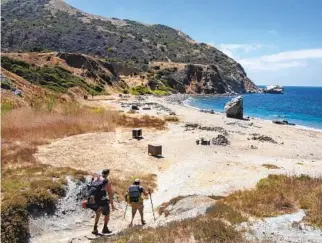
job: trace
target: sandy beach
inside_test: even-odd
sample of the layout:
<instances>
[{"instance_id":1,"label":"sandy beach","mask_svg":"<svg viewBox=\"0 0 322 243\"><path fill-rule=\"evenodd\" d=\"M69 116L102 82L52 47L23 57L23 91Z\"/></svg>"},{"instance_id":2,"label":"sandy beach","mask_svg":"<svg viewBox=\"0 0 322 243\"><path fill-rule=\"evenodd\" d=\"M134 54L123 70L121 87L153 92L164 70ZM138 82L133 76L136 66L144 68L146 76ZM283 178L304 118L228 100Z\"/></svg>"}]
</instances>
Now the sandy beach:
<instances>
[{"instance_id":1,"label":"sandy beach","mask_svg":"<svg viewBox=\"0 0 322 243\"><path fill-rule=\"evenodd\" d=\"M35 156L42 163L58 166L67 166L92 172L100 170L107 167L111 169L111 176L122 178L147 173L157 174L157 188L153 195L154 209L173 198L178 196L193 195L208 195L225 196L235 191L254 187L259 180L266 177L270 174L306 174L312 176L321 176L322 168L322 131L301 129L294 126L276 125L271 122L258 119L242 120L227 118L221 113L210 114L182 105L183 96L173 100L168 97L145 97L139 100L135 97L120 98L116 95L83 102L90 106L99 106L127 113L135 102L140 110L131 115L139 116L146 114L163 118L174 112L179 119L179 122L169 122L166 129L143 129L143 140L132 139L132 131L128 128L118 128L113 132L81 134L53 141L49 144L40 146ZM297 214L278 218L268 219L267 223L259 223L254 226L259 235L276 227L283 227L288 230L279 230L279 234L287 240L287 234L294 235L293 240L302 232L291 228L292 220ZM159 226L174 219L178 220L184 217L193 217L204 212L204 206L190 205L194 210L180 213L175 217L166 218L158 216L157 221L153 220L151 203L145 202L145 218L149 226ZM79 242L88 242L88 229L92 223L92 219L85 214L82 218L82 227L77 226L73 231L63 230L59 231L61 242L75 242L70 240L75 238ZM119 203L117 211L112 213L111 230L121 230L126 228L130 218L129 212L124 221L123 216L126 203ZM211 140L219 135L224 135L229 141L229 145L225 146L217 145L197 145L195 140L201 137ZM162 157L158 158L148 155L147 150L148 144L157 144L162 145ZM52 232L34 237L32 242L42 242L57 238L57 232ZM304 242L309 239L317 239L310 242L319 242L320 236L320 230L315 234L308 234L303 238ZM264 135L270 137L270 141L253 140L253 136ZM262 165L277 166L273 170ZM193 129L191 124L197 124L197 128ZM139 216L134 222L139 225ZM281 225L278 220L285 222ZM151 109L142 109L149 106Z\"/></svg>"},{"instance_id":2,"label":"sandy beach","mask_svg":"<svg viewBox=\"0 0 322 243\"><path fill-rule=\"evenodd\" d=\"M107 99L97 99L93 104L111 108L126 112L131 108L125 103L139 102L143 106L150 103L151 110L139 110L136 115L145 114L163 117L169 114L170 109L181 121L174 123L169 123L166 130L143 130L143 139L139 141L132 139L131 129L118 129L114 132L85 134L58 140L48 145L41 146L36 156L41 162L57 166L70 166L91 171L109 167L118 176L125 176L135 173L153 173L158 175L158 190L156 194L158 204L180 195L200 194L207 195L226 195L235 190L254 187L257 182L269 174L279 173L288 174L307 174L313 176L321 175L322 169L322 131L303 129L292 126L283 126L274 124L270 121L251 119L247 121L227 118L221 113L211 114L187 107L163 97L145 97L144 100L138 101L134 97L124 98L114 96ZM196 139L203 137L211 140L224 132L230 144L226 146L215 145L205 146L196 144ZM162 144L163 158L157 158L147 155L147 144ZM204 127L220 127L222 132L197 129L187 129L186 123L195 123ZM252 140L254 134L268 136L277 142ZM270 164L279 167L279 169L268 169L262 164ZM154 108L152 104L159 104L169 109Z\"/></svg>"}]
</instances>

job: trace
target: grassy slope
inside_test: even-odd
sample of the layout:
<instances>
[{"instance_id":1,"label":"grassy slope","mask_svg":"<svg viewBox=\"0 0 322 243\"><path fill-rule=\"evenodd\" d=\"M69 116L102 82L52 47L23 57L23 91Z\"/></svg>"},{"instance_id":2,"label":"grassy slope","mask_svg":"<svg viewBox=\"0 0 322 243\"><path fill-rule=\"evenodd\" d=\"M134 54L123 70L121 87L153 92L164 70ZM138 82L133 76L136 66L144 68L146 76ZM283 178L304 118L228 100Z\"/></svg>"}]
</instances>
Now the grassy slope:
<instances>
[{"instance_id":1,"label":"grassy slope","mask_svg":"<svg viewBox=\"0 0 322 243\"><path fill-rule=\"evenodd\" d=\"M2 67L7 70L13 73L18 75L31 83L47 88L56 92L65 93L67 92L69 88L75 87L79 87L89 93L98 94L104 92L104 87L99 85L93 85L88 83L83 79L74 75L69 71L59 66L47 66L39 67L20 60L12 59L5 56L1 56Z\"/></svg>"}]
</instances>

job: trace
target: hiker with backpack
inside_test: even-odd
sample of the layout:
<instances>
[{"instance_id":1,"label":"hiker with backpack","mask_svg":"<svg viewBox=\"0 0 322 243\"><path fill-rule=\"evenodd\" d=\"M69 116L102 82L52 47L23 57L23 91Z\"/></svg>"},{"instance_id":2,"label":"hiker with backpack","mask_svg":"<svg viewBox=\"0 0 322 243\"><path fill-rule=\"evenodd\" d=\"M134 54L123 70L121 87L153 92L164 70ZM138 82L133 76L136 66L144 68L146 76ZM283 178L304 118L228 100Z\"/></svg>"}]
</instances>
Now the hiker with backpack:
<instances>
[{"instance_id":1,"label":"hiker with backpack","mask_svg":"<svg viewBox=\"0 0 322 243\"><path fill-rule=\"evenodd\" d=\"M136 212L139 211L142 225L145 225L146 223L144 220L144 216L143 211L144 207L142 193L144 196L148 196L150 193L149 189L147 192L141 185L140 187L140 179L136 179L132 185L128 188L128 194L126 195L126 199L129 204L131 205L132 209L132 218L131 222L129 226L133 226L133 222Z\"/></svg>"},{"instance_id":2,"label":"hiker with backpack","mask_svg":"<svg viewBox=\"0 0 322 243\"><path fill-rule=\"evenodd\" d=\"M101 214L105 215L104 216L104 226L102 230L102 234L109 234L113 232L108 229L107 225L109 221L110 210L109 203L111 206L112 210L115 210L113 199L113 192L111 184L107 178L109 174L109 169L104 169L101 175L96 176L96 178L92 178L92 181L88 189L88 196L87 200L83 202L83 207L92 209L96 213L95 218L94 227L92 233L96 235L99 234L97 227Z\"/></svg>"}]
</instances>

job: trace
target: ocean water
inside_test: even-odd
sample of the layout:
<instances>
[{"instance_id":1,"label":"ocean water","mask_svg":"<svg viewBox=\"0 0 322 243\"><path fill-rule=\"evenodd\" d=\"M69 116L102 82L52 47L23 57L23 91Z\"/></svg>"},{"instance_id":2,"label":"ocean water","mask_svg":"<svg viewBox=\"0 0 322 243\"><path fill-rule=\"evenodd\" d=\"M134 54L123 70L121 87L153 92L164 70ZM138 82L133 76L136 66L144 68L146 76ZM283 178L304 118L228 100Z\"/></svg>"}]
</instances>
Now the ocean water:
<instances>
[{"instance_id":1,"label":"ocean water","mask_svg":"<svg viewBox=\"0 0 322 243\"><path fill-rule=\"evenodd\" d=\"M242 95L244 99L244 116L255 117L270 120L288 120L288 121L296 124L313 128L322 129L322 87L298 87L286 86L284 89L284 94L246 94ZM218 112L224 112L224 105L233 97L223 97L205 96L203 97L192 97L185 101L187 105L202 109L212 109Z\"/></svg>"}]
</instances>

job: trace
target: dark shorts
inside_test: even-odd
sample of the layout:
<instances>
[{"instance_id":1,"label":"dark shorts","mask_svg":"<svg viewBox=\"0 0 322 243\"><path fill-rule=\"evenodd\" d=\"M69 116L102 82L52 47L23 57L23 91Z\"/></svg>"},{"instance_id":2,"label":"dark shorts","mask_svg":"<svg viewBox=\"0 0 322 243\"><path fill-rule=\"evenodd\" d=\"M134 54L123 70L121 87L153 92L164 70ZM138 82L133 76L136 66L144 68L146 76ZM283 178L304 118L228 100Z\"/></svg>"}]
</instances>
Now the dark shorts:
<instances>
[{"instance_id":1,"label":"dark shorts","mask_svg":"<svg viewBox=\"0 0 322 243\"><path fill-rule=\"evenodd\" d=\"M87 208L89 208L96 212L100 210L102 210L102 214L105 216L109 214L110 212L109 201L102 201L97 204L89 204L88 203Z\"/></svg>"},{"instance_id":2,"label":"dark shorts","mask_svg":"<svg viewBox=\"0 0 322 243\"><path fill-rule=\"evenodd\" d=\"M102 214L105 216L109 215L110 211L109 203L108 203L102 206Z\"/></svg>"}]
</instances>

